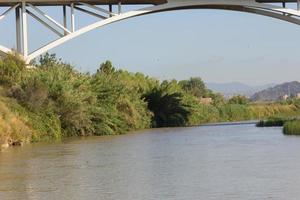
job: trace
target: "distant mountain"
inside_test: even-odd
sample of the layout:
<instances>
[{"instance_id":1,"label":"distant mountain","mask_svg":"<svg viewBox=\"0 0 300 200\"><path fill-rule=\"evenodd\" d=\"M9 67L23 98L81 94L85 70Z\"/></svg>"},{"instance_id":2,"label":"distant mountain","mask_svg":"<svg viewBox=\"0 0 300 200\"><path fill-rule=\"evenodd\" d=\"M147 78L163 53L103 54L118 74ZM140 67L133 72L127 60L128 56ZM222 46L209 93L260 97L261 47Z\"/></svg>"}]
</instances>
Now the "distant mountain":
<instances>
[{"instance_id":1,"label":"distant mountain","mask_svg":"<svg viewBox=\"0 0 300 200\"><path fill-rule=\"evenodd\" d=\"M257 92L273 86L276 84L269 84L257 86L251 86L243 83L237 82L231 82L229 83L206 83L207 88L211 89L211 90L222 94L226 97L230 97L236 95L244 95L248 97L252 96L253 94Z\"/></svg>"},{"instance_id":2,"label":"distant mountain","mask_svg":"<svg viewBox=\"0 0 300 200\"><path fill-rule=\"evenodd\" d=\"M299 92L300 94L300 82L296 81L292 81L294 82L289 82L277 85L261 91L254 94L251 98L252 100L259 101L274 101L279 99L283 96L285 95L292 96L296 96Z\"/></svg>"}]
</instances>

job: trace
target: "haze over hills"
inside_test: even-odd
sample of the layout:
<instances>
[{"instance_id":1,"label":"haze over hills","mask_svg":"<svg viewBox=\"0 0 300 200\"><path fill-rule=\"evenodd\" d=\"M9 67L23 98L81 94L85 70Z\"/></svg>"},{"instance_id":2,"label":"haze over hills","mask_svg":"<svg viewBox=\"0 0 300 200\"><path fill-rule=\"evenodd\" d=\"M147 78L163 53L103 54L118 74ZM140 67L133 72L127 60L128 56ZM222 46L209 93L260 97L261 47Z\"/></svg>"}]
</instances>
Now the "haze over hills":
<instances>
[{"instance_id":1,"label":"haze over hills","mask_svg":"<svg viewBox=\"0 0 300 200\"><path fill-rule=\"evenodd\" d=\"M250 97L257 92L268 88L271 87L275 86L277 84L270 83L272 84L267 84L263 85L253 86L238 82L231 82L227 83L206 83L207 88L208 88L214 91L222 94L226 97L229 97L240 94L240 95L244 95L248 97Z\"/></svg>"},{"instance_id":2,"label":"haze over hills","mask_svg":"<svg viewBox=\"0 0 300 200\"><path fill-rule=\"evenodd\" d=\"M288 82L271 87L256 93L251 97L252 100L257 101L274 101L279 99L285 95L287 95L290 97L298 96L297 95L299 92L300 94L300 82L296 81L291 81L293 82Z\"/></svg>"}]
</instances>

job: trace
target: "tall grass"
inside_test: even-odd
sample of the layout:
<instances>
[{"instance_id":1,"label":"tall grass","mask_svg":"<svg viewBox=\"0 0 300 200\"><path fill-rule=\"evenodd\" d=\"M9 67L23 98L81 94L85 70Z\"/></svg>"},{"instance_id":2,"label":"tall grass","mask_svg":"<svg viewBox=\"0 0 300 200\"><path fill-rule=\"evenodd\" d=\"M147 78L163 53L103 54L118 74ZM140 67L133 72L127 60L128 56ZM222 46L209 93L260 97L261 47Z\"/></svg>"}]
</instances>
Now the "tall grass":
<instances>
[{"instance_id":1,"label":"tall grass","mask_svg":"<svg viewBox=\"0 0 300 200\"><path fill-rule=\"evenodd\" d=\"M289 121L285 123L283 129L283 133L286 135L300 135L300 120L292 120L294 121Z\"/></svg>"},{"instance_id":2,"label":"tall grass","mask_svg":"<svg viewBox=\"0 0 300 200\"><path fill-rule=\"evenodd\" d=\"M255 125L258 127L281 127L290 119L285 118L273 117L266 120L262 120L260 121Z\"/></svg>"},{"instance_id":3,"label":"tall grass","mask_svg":"<svg viewBox=\"0 0 300 200\"><path fill-rule=\"evenodd\" d=\"M11 112L5 104L5 103L0 100L0 145L6 143L13 143L14 141L23 142L29 142L31 139L34 133L24 120L19 116Z\"/></svg>"},{"instance_id":4,"label":"tall grass","mask_svg":"<svg viewBox=\"0 0 300 200\"><path fill-rule=\"evenodd\" d=\"M300 114L300 110L296 105L292 104L288 105L284 105L279 103L269 103L263 104L253 104L249 105L249 110L253 119L263 119L271 117L292 117L296 116Z\"/></svg>"}]
</instances>

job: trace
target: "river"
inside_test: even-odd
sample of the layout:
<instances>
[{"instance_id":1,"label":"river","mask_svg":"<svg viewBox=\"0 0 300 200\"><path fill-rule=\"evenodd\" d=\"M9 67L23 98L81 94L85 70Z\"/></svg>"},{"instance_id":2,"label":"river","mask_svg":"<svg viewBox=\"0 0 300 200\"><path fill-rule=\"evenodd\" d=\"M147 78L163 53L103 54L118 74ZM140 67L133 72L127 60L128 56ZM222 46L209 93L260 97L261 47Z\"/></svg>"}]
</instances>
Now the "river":
<instances>
[{"instance_id":1,"label":"river","mask_svg":"<svg viewBox=\"0 0 300 200\"><path fill-rule=\"evenodd\" d=\"M137 200L176 200L205 200L260 199L296 200L300 199L300 137L284 136L280 128L257 128L252 124L237 125L205 126L186 128L160 129L146 130L119 136L90 137L79 139L69 139L59 143L26 145L22 147L10 148L0 154L0 200L37 199L54 199L60 200L64 199Z\"/></svg>"}]
</instances>

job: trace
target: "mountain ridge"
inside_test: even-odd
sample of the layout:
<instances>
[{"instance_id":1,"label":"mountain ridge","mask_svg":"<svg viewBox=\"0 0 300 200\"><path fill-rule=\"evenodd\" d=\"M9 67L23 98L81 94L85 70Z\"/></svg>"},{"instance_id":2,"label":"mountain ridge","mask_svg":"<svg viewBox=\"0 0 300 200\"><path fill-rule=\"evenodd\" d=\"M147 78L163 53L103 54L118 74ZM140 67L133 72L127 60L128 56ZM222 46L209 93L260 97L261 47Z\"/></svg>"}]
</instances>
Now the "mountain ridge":
<instances>
[{"instance_id":1,"label":"mountain ridge","mask_svg":"<svg viewBox=\"0 0 300 200\"><path fill-rule=\"evenodd\" d=\"M240 82L233 82L223 83L207 82L206 84L207 88L219 93L223 94L226 97L230 97L236 95L244 95L248 97L250 97L257 92L268 88L271 87L275 86L276 84L273 83L261 85L256 85L254 86L250 85Z\"/></svg>"},{"instance_id":2,"label":"mountain ridge","mask_svg":"<svg viewBox=\"0 0 300 200\"><path fill-rule=\"evenodd\" d=\"M255 93L251 96L251 100L256 101L274 101L278 100L284 96L285 95L289 95L287 96L292 97L297 96L298 93L300 93L300 82L296 81L290 81L292 82L287 82L280 84L274 86Z\"/></svg>"}]
</instances>

